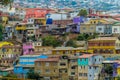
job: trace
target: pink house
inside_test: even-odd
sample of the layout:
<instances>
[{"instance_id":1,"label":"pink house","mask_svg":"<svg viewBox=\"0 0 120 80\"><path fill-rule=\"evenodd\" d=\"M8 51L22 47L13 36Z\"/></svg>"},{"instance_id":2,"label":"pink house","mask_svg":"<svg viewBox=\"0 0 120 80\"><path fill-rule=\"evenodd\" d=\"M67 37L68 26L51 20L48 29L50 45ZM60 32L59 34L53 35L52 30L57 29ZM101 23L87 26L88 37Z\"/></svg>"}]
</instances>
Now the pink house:
<instances>
[{"instance_id":1,"label":"pink house","mask_svg":"<svg viewBox=\"0 0 120 80\"><path fill-rule=\"evenodd\" d=\"M34 50L32 42L26 42L28 43L24 43L23 46L23 55L25 55L34 54Z\"/></svg>"}]
</instances>

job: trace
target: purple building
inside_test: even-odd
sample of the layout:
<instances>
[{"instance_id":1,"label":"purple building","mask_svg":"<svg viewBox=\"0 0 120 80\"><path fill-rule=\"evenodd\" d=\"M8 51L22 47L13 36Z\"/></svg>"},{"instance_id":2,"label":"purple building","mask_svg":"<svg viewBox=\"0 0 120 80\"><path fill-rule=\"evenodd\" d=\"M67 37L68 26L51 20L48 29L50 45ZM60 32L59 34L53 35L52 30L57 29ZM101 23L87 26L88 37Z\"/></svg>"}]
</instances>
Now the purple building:
<instances>
[{"instance_id":1,"label":"purple building","mask_svg":"<svg viewBox=\"0 0 120 80\"><path fill-rule=\"evenodd\" d=\"M79 17L80 16L73 18L73 23L77 24L85 22L84 21L84 17L81 16Z\"/></svg>"},{"instance_id":2,"label":"purple building","mask_svg":"<svg viewBox=\"0 0 120 80\"><path fill-rule=\"evenodd\" d=\"M28 43L24 43L23 46L23 55L25 55L34 54L34 50L32 42L26 42Z\"/></svg>"}]
</instances>

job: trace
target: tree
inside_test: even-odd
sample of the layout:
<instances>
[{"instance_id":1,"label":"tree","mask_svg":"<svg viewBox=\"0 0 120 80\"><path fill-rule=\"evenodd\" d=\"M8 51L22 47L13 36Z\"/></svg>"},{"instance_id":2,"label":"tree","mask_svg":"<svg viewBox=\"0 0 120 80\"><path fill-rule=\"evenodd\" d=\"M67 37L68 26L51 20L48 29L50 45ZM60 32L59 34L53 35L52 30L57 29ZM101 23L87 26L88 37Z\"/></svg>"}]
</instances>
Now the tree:
<instances>
[{"instance_id":1,"label":"tree","mask_svg":"<svg viewBox=\"0 0 120 80\"><path fill-rule=\"evenodd\" d=\"M113 73L113 69L112 65L107 65L109 66L106 66L104 70L105 72L106 73L107 73L109 79L113 78L111 77Z\"/></svg>"},{"instance_id":2,"label":"tree","mask_svg":"<svg viewBox=\"0 0 120 80\"><path fill-rule=\"evenodd\" d=\"M2 41L3 37L3 27L0 23L0 41Z\"/></svg>"},{"instance_id":3,"label":"tree","mask_svg":"<svg viewBox=\"0 0 120 80\"><path fill-rule=\"evenodd\" d=\"M87 10L85 9L81 9L79 12L78 16L81 16L86 17L87 15Z\"/></svg>"},{"instance_id":4,"label":"tree","mask_svg":"<svg viewBox=\"0 0 120 80\"><path fill-rule=\"evenodd\" d=\"M47 36L42 39L43 43L43 46L51 46L56 47L61 45L62 44L62 40L61 42L60 40L55 38L52 36Z\"/></svg>"},{"instance_id":5,"label":"tree","mask_svg":"<svg viewBox=\"0 0 120 80\"><path fill-rule=\"evenodd\" d=\"M17 78L17 75L13 74L8 74L7 76L3 76L6 77Z\"/></svg>"},{"instance_id":6,"label":"tree","mask_svg":"<svg viewBox=\"0 0 120 80\"><path fill-rule=\"evenodd\" d=\"M66 43L66 47L67 46L77 47L76 43L74 42L76 41L70 40Z\"/></svg>"},{"instance_id":7,"label":"tree","mask_svg":"<svg viewBox=\"0 0 120 80\"><path fill-rule=\"evenodd\" d=\"M30 69L28 73L27 72L27 77L28 79L32 79L39 80L40 77L38 73L35 73L33 69Z\"/></svg>"},{"instance_id":8,"label":"tree","mask_svg":"<svg viewBox=\"0 0 120 80\"><path fill-rule=\"evenodd\" d=\"M0 4L5 5L11 4L13 0L0 0Z\"/></svg>"}]
</instances>

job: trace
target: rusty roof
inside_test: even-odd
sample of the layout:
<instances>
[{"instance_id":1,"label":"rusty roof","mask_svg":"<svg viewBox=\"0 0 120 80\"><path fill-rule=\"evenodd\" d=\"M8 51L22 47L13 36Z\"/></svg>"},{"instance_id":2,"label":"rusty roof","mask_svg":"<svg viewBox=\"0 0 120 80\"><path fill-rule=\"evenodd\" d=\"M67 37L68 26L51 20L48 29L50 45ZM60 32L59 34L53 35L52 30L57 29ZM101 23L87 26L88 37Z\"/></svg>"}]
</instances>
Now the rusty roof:
<instances>
[{"instance_id":1,"label":"rusty roof","mask_svg":"<svg viewBox=\"0 0 120 80\"><path fill-rule=\"evenodd\" d=\"M89 58L96 55L97 54L84 54L80 56L78 57L80 58Z\"/></svg>"},{"instance_id":2,"label":"rusty roof","mask_svg":"<svg viewBox=\"0 0 120 80\"><path fill-rule=\"evenodd\" d=\"M36 62L58 62L59 60L59 58L46 58L44 59L38 59L34 61Z\"/></svg>"}]
</instances>

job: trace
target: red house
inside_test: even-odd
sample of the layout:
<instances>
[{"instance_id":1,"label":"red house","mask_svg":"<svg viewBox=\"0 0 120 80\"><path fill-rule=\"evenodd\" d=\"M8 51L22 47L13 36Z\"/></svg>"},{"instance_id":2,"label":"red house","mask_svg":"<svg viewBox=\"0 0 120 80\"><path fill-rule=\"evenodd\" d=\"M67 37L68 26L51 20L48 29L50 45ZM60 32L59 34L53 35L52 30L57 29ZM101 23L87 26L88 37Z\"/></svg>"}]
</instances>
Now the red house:
<instances>
[{"instance_id":1,"label":"red house","mask_svg":"<svg viewBox=\"0 0 120 80\"><path fill-rule=\"evenodd\" d=\"M51 9L47 9L35 8L30 8L26 9L26 12L25 19L32 18L45 18L46 14L51 13L49 12L53 12L55 11Z\"/></svg>"}]
</instances>

